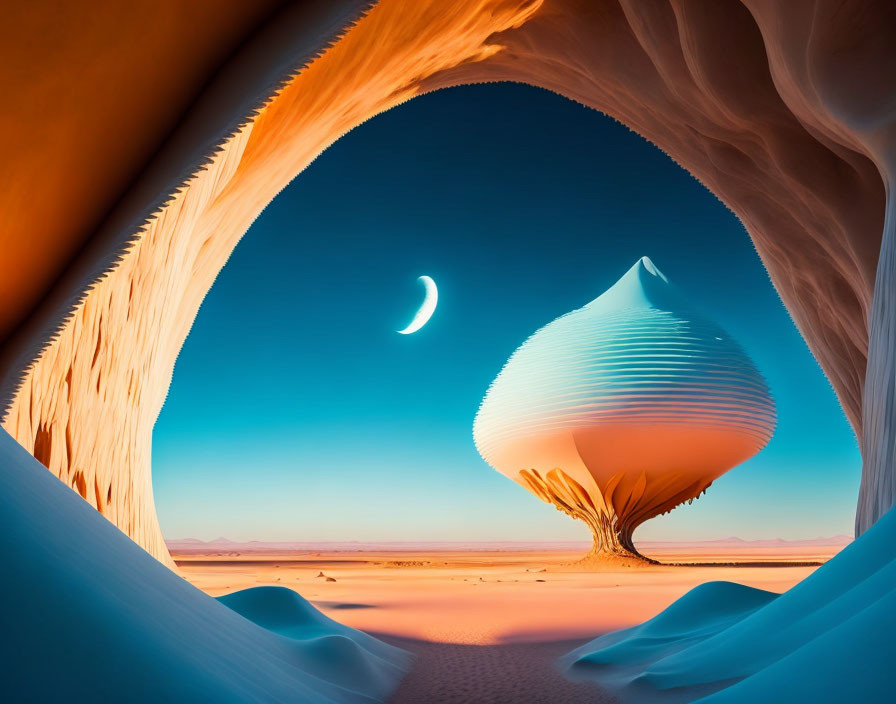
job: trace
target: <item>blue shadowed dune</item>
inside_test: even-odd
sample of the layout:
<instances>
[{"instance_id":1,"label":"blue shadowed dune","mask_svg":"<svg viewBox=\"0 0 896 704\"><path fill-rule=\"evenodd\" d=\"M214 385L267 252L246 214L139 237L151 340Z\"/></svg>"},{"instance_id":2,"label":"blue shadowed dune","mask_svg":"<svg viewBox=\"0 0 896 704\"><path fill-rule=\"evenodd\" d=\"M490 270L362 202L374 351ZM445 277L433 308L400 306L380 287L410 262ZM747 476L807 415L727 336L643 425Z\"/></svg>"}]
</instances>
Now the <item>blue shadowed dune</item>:
<instances>
[{"instance_id":1,"label":"blue shadowed dune","mask_svg":"<svg viewBox=\"0 0 896 704\"><path fill-rule=\"evenodd\" d=\"M0 430L0 560L12 568L0 581L0 630L4 641L2 701L79 702L268 702L369 704L387 699L411 665L411 654L327 618L291 589L268 587L249 589L216 600L200 591L146 553L93 508L51 474L4 431Z\"/></svg>"},{"instance_id":2,"label":"blue shadowed dune","mask_svg":"<svg viewBox=\"0 0 896 704\"><path fill-rule=\"evenodd\" d=\"M893 700L892 634L896 626L896 510L891 510L872 528L802 582L780 596L721 581L697 587L645 624L601 637L562 657L560 665L572 679L592 679L616 690L624 701L701 702L744 704L759 702L793 702L796 698L820 702L884 702Z\"/></svg>"},{"instance_id":3,"label":"blue shadowed dune","mask_svg":"<svg viewBox=\"0 0 896 704\"><path fill-rule=\"evenodd\" d=\"M343 687L358 691L389 692L396 682L405 672L401 666L409 662L408 654L369 635L339 623L324 615L296 592L284 587L264 586L239 591L217 598L224 605L262 627L292 641L291 647L307 673L326 681L336 681Z\"/></svg>"}]
</instances>

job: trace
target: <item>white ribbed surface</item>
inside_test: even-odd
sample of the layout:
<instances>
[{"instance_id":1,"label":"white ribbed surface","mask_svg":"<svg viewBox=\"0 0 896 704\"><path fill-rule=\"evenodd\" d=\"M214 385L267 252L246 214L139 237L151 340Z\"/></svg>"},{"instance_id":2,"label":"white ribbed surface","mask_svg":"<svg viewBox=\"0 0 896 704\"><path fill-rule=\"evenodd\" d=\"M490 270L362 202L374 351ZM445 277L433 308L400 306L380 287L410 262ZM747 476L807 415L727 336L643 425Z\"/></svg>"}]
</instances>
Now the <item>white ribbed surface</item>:
<instances>
[{"instance_id":1,"label":"white ribbed surface","mask_svg":"<svg viewBox=\"0 0 896 704\"><path fill-rule=\"evenodd\" d=\"M639 261L614 287L597 299L541 328L515 351L489 389L474 423L474 438L480 454L491 463L496 450L525 437L529 442L536 435L614 424L706 427L748 437L756 453L770 440L776 421L774 404L765 381L739 345L714 324L695 312L646 258ZM505 472L522 468L495 467Z\"/></svg>"}]
</instances>

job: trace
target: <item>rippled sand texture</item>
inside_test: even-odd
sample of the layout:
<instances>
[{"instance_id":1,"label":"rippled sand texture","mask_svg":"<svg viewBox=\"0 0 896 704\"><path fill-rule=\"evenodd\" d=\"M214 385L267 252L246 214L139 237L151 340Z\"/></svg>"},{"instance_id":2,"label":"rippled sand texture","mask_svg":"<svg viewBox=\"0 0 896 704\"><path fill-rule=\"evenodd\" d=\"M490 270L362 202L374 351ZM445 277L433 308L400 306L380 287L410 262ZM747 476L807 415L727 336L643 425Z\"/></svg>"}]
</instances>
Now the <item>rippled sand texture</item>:
<instances>
[{"instance_id":1,"label":"rippled sand texture","mask_svg":"<svg viewBox=\"0 0 896 704\"><path fill-rule=\"evenodd\" d=\"M220 551L203 548L175 554L183 576L212 595L263 585L291 586L332 619L368 632L417 656L413 667L389 702L428 703L515 702L534 704L617 701L600 683L573 681L561 676L555 660L599 634L634 625L651 618L705 580L734 580L762 590L784 591L801 581L840 549L840 545L755 547L748 545L642 547L643 553L662 562L713 564L717 566L674 566L608 567L599 572L568 567L585 551L503 549L490 551L422 548L417 550L354 552L350 550L253 553L233 544Z\"/></svg>"},{"instance_id":2,"label":"rippled sand texture","mask_svg":"<svg viewBox=\"0 0 896 704\"><path fill-rule=\"evenodd\" d=\"M757 588L779 592L787 590L837 553L841 546L757 548L746 546L645 549L644 554L668 564L613 568L598 572L568 566L581 558L585 551L518 549L496 551L423 549L416 551L330 551L265 553L241 552L174 554L184 578L213 596L262 585L286 586L294 589L331 618L364 631L416 641L487 646L509 643L534 643L579 640L648 620L698 584L714 580L734 580Z\"/></svg>"}]
</instances>

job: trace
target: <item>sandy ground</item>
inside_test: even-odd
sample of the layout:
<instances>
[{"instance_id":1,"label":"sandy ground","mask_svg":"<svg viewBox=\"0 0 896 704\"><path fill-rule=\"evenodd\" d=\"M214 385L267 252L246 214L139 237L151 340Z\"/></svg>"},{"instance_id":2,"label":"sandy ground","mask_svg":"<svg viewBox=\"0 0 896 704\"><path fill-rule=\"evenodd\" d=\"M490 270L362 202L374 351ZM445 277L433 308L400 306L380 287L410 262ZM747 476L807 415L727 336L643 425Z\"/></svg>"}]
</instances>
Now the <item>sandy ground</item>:
<instances>
[{"instance_id":1,"label":"sandy ground","mask_svg":"<svg viewBox=\"0 0 896 704\"><path fill-rule=\"evenodd\" d=\"M715 580L734 581L773 591L782 592L811 573L815 566L790 566L795 562L824 562L839 548L811 548L753 551L742 550L656 551L651 555L666 562L737 563L723 566L657 566L601 572L573 572L562 566L582 556L575 552L432 552L425 554L366 552L313 553L305 554L174 555L185 578L213 596L268 583L292 588L336 620L367 631L424 641L478 645L582 639L647 620L697 584Z\"/></svg>"},{"instance_id":2,"label":"sandy ground","mask_svg":"<svg viewBox=\"0 0 896 704\"><path fill-rule=\"evenodd\" d=\"M565 678L554 666L557 659L581 644L583 640L491 645L448 644L398 638L376 634L389 642L416 654L415 667L399 686L389 704L574 704L585 702L592 704L615 704L615 698L590 682L573 682Z\"/></svg>"},{"instance_id":3,"label":"sandy ground","mask_svg":"<svg viewBox=\"0 0 896 704\"><path fill-rule=\"evenodd\" d=\"M249 587L270 584L292 587L333 619L371 633L417 654L417 663L391 702L427 704L613 702L613 698L592 684L569 682L553 669L556 658L580 644L607 631L630 626L650 618L693 587L706 581L729 580L780 593L804 578L841 548L813 547L798 548L655 550L649 555L664 562L681 564L582 572L568 566L582 555L570 552L502 552L436 551L423 553L387 552L274 553L174 555L185 578L214 596Z\"/></svg>"}]
</instances>

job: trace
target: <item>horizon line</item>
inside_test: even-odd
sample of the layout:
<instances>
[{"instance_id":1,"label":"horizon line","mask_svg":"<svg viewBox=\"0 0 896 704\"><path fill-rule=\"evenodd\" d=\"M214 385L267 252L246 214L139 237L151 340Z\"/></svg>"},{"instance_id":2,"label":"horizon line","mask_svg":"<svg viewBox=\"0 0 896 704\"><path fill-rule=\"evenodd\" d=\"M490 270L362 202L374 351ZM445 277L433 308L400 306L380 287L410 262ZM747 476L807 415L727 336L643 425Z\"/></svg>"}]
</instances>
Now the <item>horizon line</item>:
<instances>
[{"instance_id":1,"label":"horizon line","mask_svg":"<svg viewBox=\"0 0 896 704\"><path fill-rule=\"evenodd\" d=\"M553 545L586 546L590 545L590 541L584 539L576 540L503 540L499 539L467 540L462 539L444 540L417 540L397 539L367 540L340 539L330 540L267 540L263 539L235 540L223 537L207 540L189 537L165 538L165 544L187 543L198 544L221 544L244 545L250 544L273 545L301 545L305 546L330 545L456 545ZM635 544L648 545L711 543L736 542L741 543L775 542L782 543L798 543L831 541L837 544L854 540L854 536L846 534L837 534L828 536L818 536L810 538L742 538L738 536L728 536L716 538L649 540L635 540Z\"/></svg>"}]
</instances>

